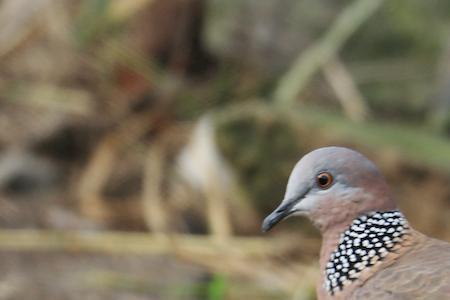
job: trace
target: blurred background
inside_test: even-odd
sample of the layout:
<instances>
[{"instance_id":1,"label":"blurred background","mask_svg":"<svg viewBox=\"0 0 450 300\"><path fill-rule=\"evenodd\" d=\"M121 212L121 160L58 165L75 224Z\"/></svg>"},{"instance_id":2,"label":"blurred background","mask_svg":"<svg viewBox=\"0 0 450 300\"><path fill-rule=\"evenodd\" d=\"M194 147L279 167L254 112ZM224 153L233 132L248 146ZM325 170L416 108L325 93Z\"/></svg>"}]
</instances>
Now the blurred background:
<instances>
[{"instance_id":1,"label":"blurred background","mask_svg":"<svg viewBox=\"0 0 450 300\"><path fill-rule=\"evenodd\" d=\"M376 162L389 181L400 205L414 227L434 237L450 240L450 2L445 0L333 0L1 0L0 13L0 299L203 299L208 300L243 299L315 299L314 286L319 271L317 261L321 237L307 220L291 218L266 236L260 233L261 220L281 201L290 171L301 156L315 148L330 145L347 146L359 150Z\"/></svg>"}]
</instances>

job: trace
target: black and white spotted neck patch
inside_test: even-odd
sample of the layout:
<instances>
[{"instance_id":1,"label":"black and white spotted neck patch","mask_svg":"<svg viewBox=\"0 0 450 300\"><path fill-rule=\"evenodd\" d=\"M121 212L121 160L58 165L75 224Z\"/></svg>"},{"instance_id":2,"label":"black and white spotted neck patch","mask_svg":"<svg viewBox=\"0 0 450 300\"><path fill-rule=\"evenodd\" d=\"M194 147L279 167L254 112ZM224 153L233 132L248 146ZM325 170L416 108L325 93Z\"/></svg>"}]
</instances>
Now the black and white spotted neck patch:
<instances>
[{"instance_id":1,"label":"black and white spotted neck patch","mask_svg":"<svg viewBox=\"0 0 450 300\"><path fill-rule=\"evenodd\" d=\"M348 284L355 280L359 277L362 270L369 268L392 252L394 247L403 240L409 229L409 225L401 212L394 210L395 211L375 212L361 216L354 220L347 230L341 235L339 243L337 247L332 253L325 269L325 280L324 285L329 294L333 294L343 289L344 285Z\"/></svg>"}]
</instances>

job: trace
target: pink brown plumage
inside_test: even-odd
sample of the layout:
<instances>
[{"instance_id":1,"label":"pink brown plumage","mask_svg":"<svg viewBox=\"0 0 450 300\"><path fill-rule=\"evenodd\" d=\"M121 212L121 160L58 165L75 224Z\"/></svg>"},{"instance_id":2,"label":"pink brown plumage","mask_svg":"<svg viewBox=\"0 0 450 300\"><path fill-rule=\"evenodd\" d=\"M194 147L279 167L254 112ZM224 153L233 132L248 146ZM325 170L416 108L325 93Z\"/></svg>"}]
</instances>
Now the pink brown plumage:
<instances>
[{"instance_id":1,"label":"pink brown plumage","mask_svg":"<svg viewBox=\"0 0 450 300\"><path fill-rule=\"evenodd\" d=\"M318 300L336 299L450 299L450 244L426 236L413 229L397 207L386 181L375 165L363 155L350 149L339 147L327 147L315 150L304 156L295 166L290 176L284 199L281 203L264 221L262 227L263 231L268 231L280 221L294 215L307 216L320 231L322 235L322 245L320 255L321 276L317 285Z\"/></svg>"}]
</instances>

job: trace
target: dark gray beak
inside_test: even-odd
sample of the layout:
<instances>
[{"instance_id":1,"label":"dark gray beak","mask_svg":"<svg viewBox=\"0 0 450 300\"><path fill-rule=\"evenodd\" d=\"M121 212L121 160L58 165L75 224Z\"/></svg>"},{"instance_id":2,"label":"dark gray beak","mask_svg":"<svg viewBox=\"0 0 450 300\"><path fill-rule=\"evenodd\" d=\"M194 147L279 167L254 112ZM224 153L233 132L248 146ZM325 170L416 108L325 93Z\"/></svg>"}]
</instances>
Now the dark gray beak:
<instances>
[{"instance_id":1,"label":"dark gray beak","mask_svg":"<svg viewBox=\"0 0 450 300\"><path fill-rule=\"evenodd\" d=\"M286 201L286 202L279 205L270 215L265 218L262 224L262 231L265 232L269 231L272 228L278 223L284 219L292 213L291 208L295 205L297 201L289 200L291 201Z\"/></svg>"}]
</instances>

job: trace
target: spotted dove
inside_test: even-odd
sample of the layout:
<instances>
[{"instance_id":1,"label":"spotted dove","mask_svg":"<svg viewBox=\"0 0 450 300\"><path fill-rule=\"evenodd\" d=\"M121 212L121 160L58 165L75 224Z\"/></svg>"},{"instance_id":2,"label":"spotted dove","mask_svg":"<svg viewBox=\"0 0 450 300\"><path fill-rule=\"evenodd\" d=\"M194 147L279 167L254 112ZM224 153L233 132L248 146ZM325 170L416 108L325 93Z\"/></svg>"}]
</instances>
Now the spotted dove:
<instances>
[{"instance_id":1,"label":"spotted dove","mask_svg":"<svg viewBox=\"0 0 450 300\"><path fill-rule=\"evenodd\" d=\"M412 228L402 213L398 210L387 184L376 166L368 159L358 152L346 148L336 147L328 147L315 150L306 155L297 163L290 176L284 199L281 203L263 222L262 228L265 233L282 220L293 215L307 216L320 231L323 237L320 257L321 276L316 288L319 299L450 299L450 244L425 236Z\"/></svg>"}]
</instances>

